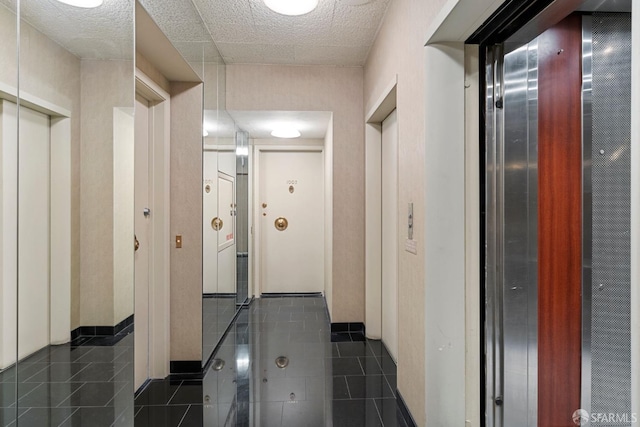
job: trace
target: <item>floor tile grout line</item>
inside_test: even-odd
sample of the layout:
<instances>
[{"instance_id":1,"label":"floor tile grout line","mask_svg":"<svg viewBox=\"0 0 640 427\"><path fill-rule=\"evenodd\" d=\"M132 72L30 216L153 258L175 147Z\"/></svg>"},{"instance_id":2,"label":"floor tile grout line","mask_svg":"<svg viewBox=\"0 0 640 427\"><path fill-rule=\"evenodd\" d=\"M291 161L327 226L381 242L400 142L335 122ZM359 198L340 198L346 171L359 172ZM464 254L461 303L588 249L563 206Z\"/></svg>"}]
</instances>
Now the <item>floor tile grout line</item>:
<instances>
[{"instance_id":1,"label":"floor tile grout line","mask_svg":"<svg viewBox=\"0 0 640 427\"><path fill-rule=\"evenodd\" d=\"M184 381L180 381L180 383L174 392L171 396L167 401L166 405L168 405L170 404L172 400L175 396L182 385L183 385Z\"/></svg>"},{"instance_id":2,"label":"floor tile grout line","mask_svg":"<svg viewBox=\"0 0 640 427\"><path fill-rule=\"evenodd\" d=\"M76 412L78 412L79 408L77 406L71 413L68 417L61 421L58 425L58 427L63 425L67 420L71 419Z\"/></svg>"},{"instance_id":3,"label":"floor tile grout line","mask_svg":"<svg viewBox=\"0 0 640 427\"><path fill-rule=\"evenodd\" d=\"M181 426L189 411L192 405L190 403L187 407L187 409L183 415L180 421L177 425L176 427L180 427Z\"/></svg>"}]
</instances>

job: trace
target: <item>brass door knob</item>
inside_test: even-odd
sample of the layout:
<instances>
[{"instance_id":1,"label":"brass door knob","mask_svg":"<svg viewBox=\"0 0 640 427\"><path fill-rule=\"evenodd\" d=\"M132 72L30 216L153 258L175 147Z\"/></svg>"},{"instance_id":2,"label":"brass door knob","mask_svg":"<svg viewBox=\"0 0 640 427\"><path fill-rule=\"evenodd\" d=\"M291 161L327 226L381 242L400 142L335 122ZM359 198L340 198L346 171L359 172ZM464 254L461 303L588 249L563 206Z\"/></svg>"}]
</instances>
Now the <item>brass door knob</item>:
<instances>
[{"instance_id":1,"label":"brass door knob","mask_svg":"<svg viewBox=\"0 0 640 427\"><path fill-rule=\"evenodd\" d=\"M274 223L276 229L280 231L283 231L287 229L288 225L288 221L286 218L280 217L276 219Z\"/></svg>"},{"instance_id":2,"label":"brass door knob","mask_svg":"<svg viewBox=\"0 0 640 427\"><path fill-rule=\"evenodd\" d=\"M211 224L212 227L215 231L219 231L223 226L223 222L220 218L216 217L212 219Z\"/></svg>"},{"instance_id":3,"label":"brass door knob","mask_svg":"<svg viewBox=\"0 0 640 427\"><path fill-rule=\"evenodd\" d=\"M134 252L138 250L140 246L140 244L138 240L136 235L134 233Z\"/></svg>"}]
</instances>

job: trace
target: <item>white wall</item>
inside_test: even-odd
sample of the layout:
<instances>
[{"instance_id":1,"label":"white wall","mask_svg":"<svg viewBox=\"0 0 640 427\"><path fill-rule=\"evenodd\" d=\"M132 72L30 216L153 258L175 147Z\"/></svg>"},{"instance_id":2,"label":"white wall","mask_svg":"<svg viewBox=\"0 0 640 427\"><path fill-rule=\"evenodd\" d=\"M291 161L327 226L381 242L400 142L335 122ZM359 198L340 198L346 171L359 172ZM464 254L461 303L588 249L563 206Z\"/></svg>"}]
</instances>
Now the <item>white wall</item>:
<instances>
[{"instance_id":1,"label":"white wall","mask_svg":"<svg viewBox=\"0 0 640 427\"><path fill-rule=\"evenodd\" d=\"M464 127L459 122L464 120L464 46L460 43L451 45L429 45L426 49L426 62L436 66L429 66L426 77L426 92L430 98L441 102L427 103L425 112L426 150L429 154L425 159L425 198L424 241L429 243L425 244L424 262L428 277L425 290L425 355L426 425L461 426L465 421L465 191L465 162Z\"/></svg>"}]
</instances>

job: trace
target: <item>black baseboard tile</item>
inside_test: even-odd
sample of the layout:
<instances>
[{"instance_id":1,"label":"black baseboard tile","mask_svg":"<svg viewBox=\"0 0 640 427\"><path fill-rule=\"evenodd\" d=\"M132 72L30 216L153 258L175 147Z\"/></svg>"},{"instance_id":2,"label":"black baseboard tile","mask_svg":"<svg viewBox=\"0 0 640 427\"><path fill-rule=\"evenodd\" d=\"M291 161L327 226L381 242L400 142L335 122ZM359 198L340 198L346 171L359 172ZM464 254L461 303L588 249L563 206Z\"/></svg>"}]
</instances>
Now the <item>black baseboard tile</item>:
<instances>
[{"instance_id":1,"label":"black baseboard tile","mask_svg":"<svg viewBox=\"0 0 640 427\"><path fill-rule=\"evenodd\" d=\"M402 397L400 392L396 388L396 396L397 404L403 416L405 421L409 427L417 427L417 425L403 398Z\"/></svg>"},{"instance_id":2,"label":"black baseboard tile","mask_svg":"<svg viewBox=\"0 0 640 427\"><path fill-rule=\"evenodd\" d=\"M365 331L365 327L364 323L360 322L338 322L334 323L331 323L331 333L349 333L353 332L357 333L361 333L364 335Z\"/></svg>"},{"instance_id":3,"label":"black baseboard tile","mask_svg":"<svg viewBox=\"0 0 640 427\"><path fill-rule=\"evenodd\" d=\"M202 361L198 360L192 361L170 361L170 374L202 374Z\"/></svg>"},{"instance_id":4,"label":"black baseboard tile","mask_svg":"<svg viewBox=\"0 0 640 427\"><path fill-rule=\"evenodd\" d=\"M81 336L86 337L109 336L116 336L134 323L134 315L132 314L114 326L81 326L71 331L71 339L73 340Z\"/></svg>"}]
</instances>

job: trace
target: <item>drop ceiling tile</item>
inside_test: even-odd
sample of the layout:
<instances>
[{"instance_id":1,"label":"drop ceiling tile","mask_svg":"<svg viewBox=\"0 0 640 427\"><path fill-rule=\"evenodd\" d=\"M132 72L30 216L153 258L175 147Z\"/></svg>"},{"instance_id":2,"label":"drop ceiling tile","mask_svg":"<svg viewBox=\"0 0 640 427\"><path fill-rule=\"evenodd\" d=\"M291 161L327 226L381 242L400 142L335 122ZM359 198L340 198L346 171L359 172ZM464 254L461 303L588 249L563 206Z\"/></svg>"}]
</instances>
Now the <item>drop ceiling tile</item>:
<instances>
[{"instance_id":1,"label":"drop ceiling tile","mask_svg":"<svg viewBox=\"0 0 640 427\"><path fill-rule=\"evenodd\" d=\"M377 32L377 28L373 27L365 28L367 27L345 26L334 26L331 32L331 36L326 44L332 46L369 46L372 44Z\"/></svg>"},{"instance_id":2,"label":"drop ceiling tile","mask_svg":"<svg viewBox=\"0 0 640 427\"><path fill-rule=\"evenodd\" d=\"M279 27L256 25L256 36L262 43L285 44L289 44L293 43L303 45L307 45L328 44L333 37L330 26L320 23L314 23L306 24L301 22L293 21L289 25L277 26Z\"/></svg>"},{"instance_id":3,"label":"drop ceiling tile","mask_svg":"<svg viewBox=\"0 0 640 427\"><path fill-rule=\"evenodd\" d=\"M253 24L253 20L249 0L194 0L194 3L201 14L205 22L209 28L218 24L233 24L237 23L248 24Z\"/></svg>"},{"instance_id":4,"label":"drop ceiling tile","mask_svg":"<svg viewBox=\"0 0 640 427\"><path fill-rule=\"evenodd\" d=\"M260 39L257 34L256 28L253 25L220 23L213 26L209 26L213 39L218 43L261 43Z\"/></svg>"},{"instance_id":5,"label":"drop ceiling tile","mask_svg":"<svg viewBox=\"0 0 640 427\"><path fill-rule=\"evenodd\" d=\"M333 22L333 26L344 27L348 26L362 28L377 28L383 17L387 9L388 1L384 0L376 0L369 3L358 6L350 6L338 1L335 8Z\"/></svg>"}]
</instances>

